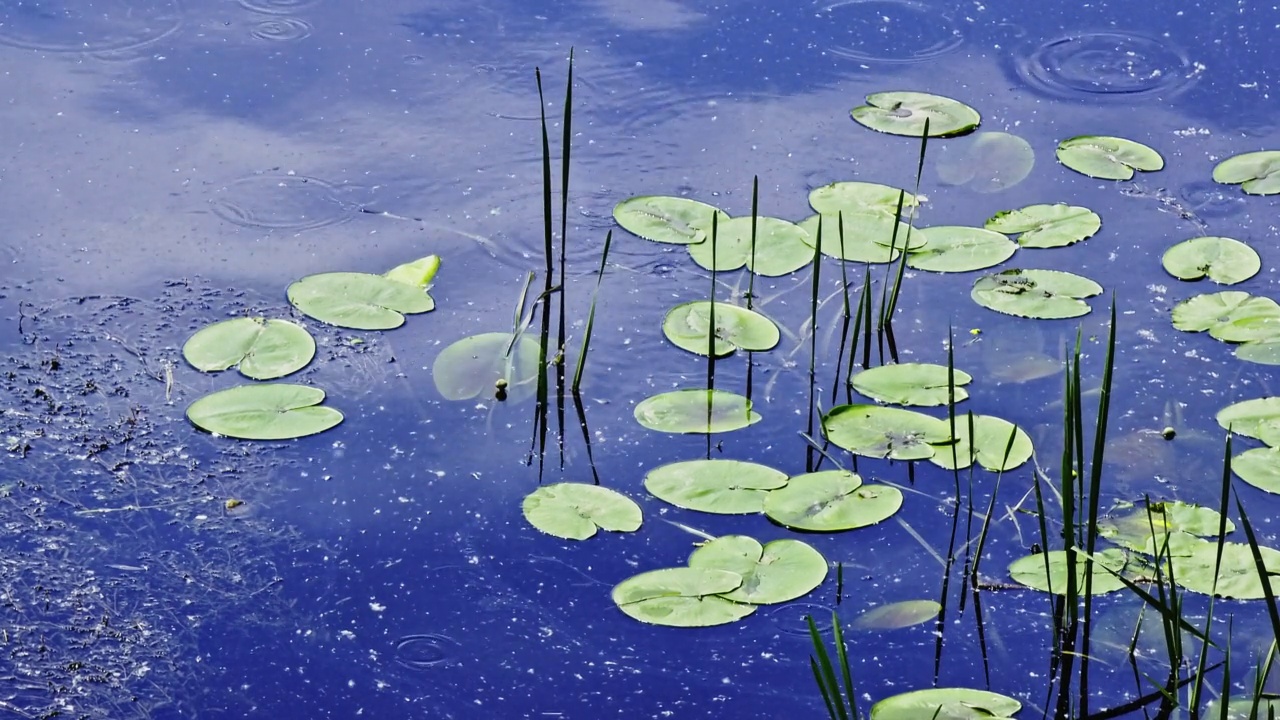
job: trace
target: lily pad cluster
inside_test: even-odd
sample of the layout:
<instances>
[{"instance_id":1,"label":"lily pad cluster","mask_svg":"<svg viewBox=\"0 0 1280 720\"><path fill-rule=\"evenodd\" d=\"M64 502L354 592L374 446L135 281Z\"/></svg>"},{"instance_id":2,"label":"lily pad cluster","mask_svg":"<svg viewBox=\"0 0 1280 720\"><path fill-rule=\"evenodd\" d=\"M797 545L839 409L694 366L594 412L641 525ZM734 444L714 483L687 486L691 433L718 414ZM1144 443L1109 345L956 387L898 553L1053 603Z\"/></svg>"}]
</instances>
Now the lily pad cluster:
<instances>
[{"instance_id":1,"label":"lily pad cluster","mask_svg":"<svg viewBox=\"0 0 1280 720\"><path fill-rule=\"evenodd\" d=\"M1175 328L1188 332L1208 332L1211 337L1224 342L1238 343L1235 353L1238 358L1258 363L1275 365L1280 364L1280 305L1269 297L1252 295L1243 291L1224 291L1194 296L1176 305L1172 311L1172 323Z\"/></svg>"},{"instance_id":2,"label":"lily pad cluster","mask_svg":"<svg viewBox=\"0 0 1280 720\"><path fill-rule=\"evenodd\" d=\"M761 605L784 603L806 595L821 584L828 572L828 564L821 554L810 545L794 539L782 539L763 544L748 536L730 535L707 541L690 555L687 566L648 571L623 580L612 591L612 600L627 615L646 623L679 627L706 627L734 622L750 615Z\"/></svg>"},{"instance_id":3,"label":"lily pad cluster","mask_svg":"<svg viewBox=\"0 0 1280 720\"><path fill-rule=\"evenodd\" d=\"M310 276L288 286L289 299L302 313L328 324L357 329L390 329L404 323L403 313L426 312L435 306L426 291L438 270L440 259L433 255L395 267L382 276L363 273L328 273ZM187 417L194 425L211 433L243 439L266 440L292 439L322 432L339 424L344 417L338 410L320 405L326 396L322 389L282 382L233 387L201 397L187 408ZM214 323L194 333L183 346L183 355L189 364L202 372L219 372L235 367L245 377L256 380L274 380L301 370L314 358L317 343L302 325L279 318L243 317Z\"/></svg>"}]
</instances>

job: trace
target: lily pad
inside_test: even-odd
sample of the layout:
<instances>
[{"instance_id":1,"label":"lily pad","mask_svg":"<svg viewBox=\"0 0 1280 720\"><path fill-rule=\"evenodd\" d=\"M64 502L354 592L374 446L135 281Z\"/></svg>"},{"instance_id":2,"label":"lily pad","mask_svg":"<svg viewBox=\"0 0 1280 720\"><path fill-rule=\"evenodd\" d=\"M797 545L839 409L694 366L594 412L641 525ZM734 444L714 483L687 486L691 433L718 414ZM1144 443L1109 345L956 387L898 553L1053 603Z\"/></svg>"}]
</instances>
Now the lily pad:
<instances>
[{"instance_id":1,"label":"lily pad","mask_svg":"<svg viewBox=\"0 0 1280 720\"><path fill-rule=\"evenodd\" d=\"M913 406L939 406L948 404L949 387L948 368L941 365L921 363L901 363L870 368L854 374L850 380L854 388L860 393L879 402ZM972 376L956 368L953 375L954 389L954 399L957 403L969 397L963 386L972 382Z\"/></svg>"},{"instance_id":2,"label":"lily pad","mask_svg":"<svg viewBox=\"0 0 1280 720\"><path fill-rule=\"evenodd\" d=\"M1058 203L1030 205L1019 209L999 212L987 220L984 228L1008 235L1018 235L1018 245L1031 248L1050 248L1067 246L1091 237L1101 229L1101 217L1087 208Z\"/></svg>"},{"instance_id":3,"label":"lily pad","mask_svg":"<svg viewBox=\"0 0 1280 720\"><path fill-rule=\"evenodd\" d=\"M970 720L1000 718L1010 718L1023 707L1018 700L998 693L968 688L931 688L900 694L886 698L874 704L870 712L870 720Z\"/></svg>"},{"instance_id":4,"label":"lily pad","mask_svg":"<svg viewBox=\"0 0 1280 720\"><path fill-rule=\"evenodd\" d=\"M894 221L892 216L873 213L846 213L844 215L844 237L842 246L839 229L839 216L835 214L812 215L798 224L809 233L810 243L817 243L819 216L822 223L820 243L821 252L827 256L852 262L869 263L887 263L897 259L902 249L909 244L913 247L922 247L926 241L918 231L913 231L906 222L897 222L897 238L894 237Z\"/></svg>"},{"instance_id":5,"label":"lily pad","mask_svg":"<svg viewBox=\"0 0 1280 720\"><path fill-rule=\"evenodd\" d=\"M950 435L946 421L909 410L863 404L836 406L822 418L823 428L826 438L835 444L858 455L899 460L923 460L934 456L936 445L947 442Z\"/></svg>"},{"instance_id":6,"label":"lily pad","mask_svg":"<svg viewBox=\"0 0 1280 720\"><path fill-rule=\"evenodd\" d=\"M900 509L903 499L902 492L892 486L876 485L864 485L858 475L845 471L833 470L799 475L791 478L786 486L769 493L764 502L763 511L769 518L782 525L799 530L822 532L844 531L873 525L890 517Z\"/></svg>"},{"instance_id":7,"label":"lily pad","mask_svg":"<svg viewBox=\"0 0 1280 720\"><path fill-rule=\"evenodd\" d=\"M1233 432L1250 438L1259 439L1270 444L1280 435L1277 431L1280 427L1280 397L1265 397L1241 401L1228 406L1217 413L1216 420L1220 426Z\"/></svg>"},{"instance_id":8,"label":"lily pad","mask_svg":"<svg viewBox=\"0 0 1280 720\"><path fill-rule=\"evenodd\" d=\"M719 213L719 223L729 220L729 215L713 206L691 199L669 196L637 196L618 203L613 210L614 219L625 229L642 238L660 243L689 245L704 242L710 233L713 213Z\"/></svg>"},{"instance_id":9,"label":"lily pad","mask_svg":"<svg viewBox=\"0 0 1280 720\"><path fill-rule=\"evenodd\" d=\"M744 428L761 420L760 415L752 410L752 402L745 397L722 390L684 389L659 394L641 401L634 410L634 416L641 425L652 430L671 433L721 433Z\"/></svg>"},{"instance_id":10,"label":"lily pad","mask_svg":"<svg viewBox=\"0 0 1280 720\"><path fill-rule=\"evenodd\" d=\"M287 291L289 301L303 313L319 321L340 327L365 330L383 330L396 328L404 323L404 314L424 313L435 308L434 300L419 287L372 274L352 272L333 272L308 276L291 284Z\"/></svg>"},{"instance_id":11,"label":"lily pad","mask_svg":"<svg viewBox=\"0 0 1280 720\"><path fill-rule=\"evenodd\" d=\"M679 627L704 627L725 624L739 620L755 612L758 606L733 602L720 596L735 590L743 584L743 576L726 570L685 567L649 571L626 579L613 588L612 599L624 613L640 621L652 624Z\"/></svg>"},{"instance_id":12,"label":"lily pad","mask_svg":"<svg viewBox=\"0 0 1280 720\"><path fill-rule=\"evenodd\" d=\"M569 540L583 540L594 536L598 529L614 532L634 532L642 523L641 509L634 501L615 491L600 486L580 483L557 483L540 487L525 498L522 505L523 515L534 527L544 533Z\"/></svg>"},{"instance_id":13,"label":"lily pad","mask_svg":"<svg viewBox=\"0 0 1280 720\"><path fill-rule=\"evenodd\" d=\"M944 146L936 170L943 184L957 186L963 185L979 193L995 193L1017 185L1028 177L1035 163L1034 150L1026 140L1018 136L1002 132L981 132L973 135L967 145L957 148L950 145Z\"/></svg>"},{"instance_id":14,"label":"lily pad","mask_svg":"<svg viewBox=\"0 0 1280 720\"><path fill-rule=\"evenodd\" d=\"M335 426L343 420L342 414L335 409L319 405L325 397L324 391L314 387L282 383L269 383L256 385L243 385L209 394L196 400L187 408L186 415L194 425L209 432L229 437L257 440L271 440L292 439L319 433Z\"/></svg>"},{"instance_id":15,"label":"lily pad","mask_svg":"<svg viewBox=\"0 0 1280 720\"><path fill-rule=\"evenodd\" d=\"M1241 344L1236 347L1234 353L1237 358L1245 361L1268 365L1280 365L1280 338L1272 340L1266 340L1247 342Z\"/></svg>"},{"instance_id":16,"label":"lily pad","mask_svg":"<svg viewBox=\"0 0 1280 720\"><path fill-rule=\"evenodd\" d=\"M1247 483L1264 491L1275 494L1280 494L1280 450L1270 447L1252 449L1237 455L1232 459L1231 468L1236 475Z\"/></svg>"},{"instance_id":17,"label":"lily pad","mask_svg":"<svg viewBox=\"0 0 1280 720\"><path fill-rule=\"evenodd\" d=\"M950 98L926 93L903 91L877 93L866 96L866 105L854 108L851 112L853 119L860 124L873 130L890 134L919 137L923 134L926 120L929 120L929 137L950 137L970 132L980 124L981 115L970 106Z\"/></svg>"},{"instance_id":18,"label":"lily pad","mask_svg":"<svg viewBox=\"0 0 1280 720\"><path fill-rule=\"evenodd\" d=\"M925 239L923 247L910 251L906 262L913 269L936 272L968 272L998 265L1011 257L1019 247L1002 234L988 230L961 226L936 226L915 231Z\"/></svg>"},{"instance_id":19,"label":"lily pad","mask_svg":"<svg viewBox=\"0 0 1280 720\"><path fill-rule=\"evenodd\" d=\"M901 195L903 213L920 204L913 194L902 189L882 184L856 181L842 181L831 183L812 190L809 194L809 205L818 213L835 217L842 211L848 216L861 214L880 215L892 219L897 214L899 198Z\"/></svg>"},{"instance_id":20,"label":"lily pad","mask_svg":"<svg viewBox=\"0 0 1280 720\"><path fill-rule=\"evenodd\" d=\"M1250 547L1247 543L1233 542L1222 542L1221 566L1217 575L1216 589L1214 585L1214 570L1218 555L1218 541L1197 539L1187 543L1189 550L1171 557L1173 576L1177 584L1188 590L1207 595L1213 593L1221 597L1239 599L1261 599L1266 596ZM1270 547L1259 547L1265 572L1270 576L1280 575L1280 552ZM1280 595L1280 583L1271 581L1272 592Z\"/></svg>"},{"instance_id":21,"label":"lily pad","mask_svg":"<svg viewBox=\"0 0 1280 720\"><path fill-rule=\"evenodd\" d=\"M1183 241L1169 248L1162 257L1162 265L1167 272L1181 280L1197 280L1207 277L1215 283L1230 285L1242 282L1254 276L1261 268L1261 261L1256 251L1246 244L1228 237L1204 236Z\"/></svg>"},{"instance_id":22,"label":"lily pad","mask_svg":"<svg viewBox=\"0 0 1280 720\"><path fill-rule=\"evenodd\" d=\"M1172 311L1172 321L1175 328L1190 332L1208 331L1214 338L1228 342L1240 342L1280 338L1280 305L1270 298L1254 296L1242 291L1225 291L1216 293L1198 295L1176 305Z\"/></svg>"},{"instance_id":23,"label":"lily pad","mask_svg":"<svg viewBox=\"0 0 1280 720\"><path fill-rule=\"evenodd\" d=\"M755 255L753 263L751 244L751 217L741 217L725 220L717 224L715 255L713 259L710 239L689 246L690 255L697 264L708 270L731 271L746 266L758 274L768 276L785 276L809 264L813 258L812 242L808 230L788 221L776 218L762 216L757 217Z\"/></svg>"},{"instance_id":24,"label":"lily pad","mask_svg":"<svg viewBox=\"0 0 1280 720\"><path fill-rule=\"evenodd\" d=\"M1015 560L1009 567L1010 576L1014 581L1033 589L1063 595L1067 592L1068 555L1066 551L1055 550L1044 553L1037 553ZM1129 562L1124 550L1111 548L1096 553L1092 571L1093 580L1092 587L1093 594L1105 594L1124 588L1125 584L1107 569L1121 574ZM1083 594L1086 558L1078 554L1074 559L1077 576L1077 592Z\"/></svg>"},{"instance_id":25,"label":"lily pad","mask_svg":"<svg viewBox=\"0 0 1280 720\"><path fill-rule=\"evenodd\" d=\"M499 385L503 385L507 396L511 401L518 402L534 395L537 387L539 343L523 333L514 343L512 333L493 332L479 334L463 338L451 344L438 354L432 366L432 379L438 391L447 400L456 401L495 395Z\"/></svg>"},{"instance_id":26,"label":"lily pad","mask_svg":"<svg viewBox=\"0 0 1280 720\"><path fill-rule=\"evenodd\" d=\"M863 613L853 620L852 627L862 630L888 630L904 628L924 623L936 618L941 611L941 605L934 600L910 600L891 603L874 608Z\"/></svg>"},{"instance_id":27,"label":"lily pad","mask_svg":"<svg viewBox=\"0 0 1280 720\"><path fill-rule=\"evenodd\" d=\"M719 537L704 544L692 553L689 559L689 567L728 570L741 575L743 579L740 587L722 596L729 600L759 605L787 602L807 594L819 586L827 575L828 566L824 557L810 545L794 539L781 539L762 545L753 538L738 535Z\"/></svg>"},{"instance_id":28,"label":"lily pad","mask_svg":"<svg viewBox=\"0 0 1280 720\"><path fill-rule=\"evenodd\" d=\"M430 286L441 265L441 259L436 255L429 255L420 259L399 265L383 274L385 278L424 289Z\"/></svg>"},{"instance_id":29,"label":"lily pad","mask_svg":"<svg viewBox=\"0 0 1280 720\"><path fill-rule=\"evenodd\" d=\"M1205 536L1217 536L1221 516L1217 511L1206 507L1178 501L1162 501L1139 507L1124 515L1101 518L1098 524L1099 535L1125 548L1148 555L1160 554L1166 556L1180 552L1178 537ZM1232 532L1236 527L1229 519L1226 524L1226 532Z\"/></svg>"},{"instance_id":30,"label":"lily pad","mask_svg":"<svg viewBox=\"0 0 1280 720\"><path fill-rule=\"evenodd\" d=\"M1213 180L1223 184L1240 184L1245 193L1257 195L1269 195L1280 193L1280 151L1273 150L1244 153L1227 159L1219 163L1213 171Z\"/></svg>"},{"instance_id":31,"label":"lily pad","mask_svg":"<svg viewBox=\"0 0 1280 720\"><path fill-rule=\"evenodd\" d=\"M758 352L770 350L778 344L780 337L780 330L770 319L754 311L727 303L716 302L714 307L715 321L715 353L718 358L732 353L735 348ZM674 344L684 350L704 356L708 355L711 309L711 302L704 300L681 304L671 309L664 318L663 329L664 335Z\"/></svg>"},{"instance_id":32,"label":"lily pad","mask_svg":"<svg viewBox=\"0 0 1280 720\"><path fill-rule=\"evenodd\" d=\"M1164 159L1152 148L1128 139L1108 136L1077 136L1063 141L1059 144L1056 154L1059 161L1067 167L1089 177L1111 180L1131 180L1136 170L1147 172L1162 170Z\"/></svg>"},{"instance_id":33,"label":"lily pad","mask_svg":"<svg viewBox=\"0 0 1280 720\"><path fill-rule=\"evenodd\" d=\"M762 512L764 500L769 491L784 487L788 481L787 474L766 466L749 462L725 459L703 459L672 463L652 470L645 476L644 483L647 490L658 498L679 507L704 512L722 514L745 514Z\"/></svg>"},{"instance_id":34,"label":"lily pad","mask_svg":"<svg viewBox=\"0 0 1280 720\"><path fill-rule=\"evenodd\" d=\"M236 366L244 376L259 380L275 379L292 373L306 366L315 355L316 345L311 335L301 326L285 320L256 318L237 318L212 324L192 335L183 346L183 356L193 367L204 372L217 372Z\"/></svg>"},{"instance_id":35,"label":"lily pad","mask_svg":"<svg viewBox=\"0 0 1280 720\"><path fill-rule=\"evenodd\" d=\"M998 417L986 415L956 415L956 431L957 441L954 445L940 447L930 461L946 469L965 469L975 461L982 467L992 472L1004 472L1020 466L1029 460L1033 453L1033 444L1027 433L1013 423ZM970 433L970 416L972 420L972 437Z\"/></svg>"},{"instance_id":36,"label":"lily pad","mask_svg":"<svg viewBox=\"0 0 1280 720\"><path fill-rule=\"evenodd\" d=\"M1081 299L1099 295L1103 288L1090 279L1069 272L1035 269L1013 269L981 277L975 283L970 295L978 304L1001 313L1023 317L1046 319L1072 318L1087 314L1091 308Z\"/></svg>"}]
</instances>

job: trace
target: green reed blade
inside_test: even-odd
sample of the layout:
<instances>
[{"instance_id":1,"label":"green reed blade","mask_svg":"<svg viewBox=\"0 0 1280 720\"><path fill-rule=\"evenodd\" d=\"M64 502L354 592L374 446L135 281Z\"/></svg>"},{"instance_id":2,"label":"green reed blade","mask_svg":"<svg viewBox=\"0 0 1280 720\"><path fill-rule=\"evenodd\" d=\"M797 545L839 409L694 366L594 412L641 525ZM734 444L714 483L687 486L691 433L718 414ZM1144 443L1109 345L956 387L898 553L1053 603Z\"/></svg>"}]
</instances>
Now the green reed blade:
<instances>
[{"instance_id":1,"label":"green reed blade","mask_svg":"<svg viewBox=\"0 0 1280 720\"><path fill-rule=\"evenodd\" d=\"M598 298L601 288L612 240L612 230L609 230L606 235L601 255L601 260L596 283L585 324L582 343L576 365L571 387L573 393L579 393L581 381L592 336Z\"/></svg>"},{"instance_id":2,"label":"green reed blade","mask_svg":"<svg viewBox=\"0 0 1280 720\"><path fill-rule=\"evenodd\" d=\"M823 221L820 213L817 228L817 241L815 245L813 259L810 313L810 351L808 377L808 407L807 432L810 436L814 436L814 413L816 401L816 349L818 333L817 314L819 302L820 288L821 247L823 234ZM811 473L814 468L814 454L811 447L806 447L806 470Z\"/></svg>"}]
</instances>

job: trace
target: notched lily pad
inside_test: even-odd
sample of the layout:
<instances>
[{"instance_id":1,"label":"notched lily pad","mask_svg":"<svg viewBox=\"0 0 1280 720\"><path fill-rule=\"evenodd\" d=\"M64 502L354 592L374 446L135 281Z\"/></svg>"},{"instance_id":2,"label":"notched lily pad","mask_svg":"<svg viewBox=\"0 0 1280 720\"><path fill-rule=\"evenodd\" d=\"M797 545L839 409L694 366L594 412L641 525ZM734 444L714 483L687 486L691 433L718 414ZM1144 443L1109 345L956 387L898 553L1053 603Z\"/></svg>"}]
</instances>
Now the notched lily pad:
<instances>
[{"instance_id":1,"label":"notched lily pad","mask_svg":"<svg viewBox=\"0 0 1280 720\"><path fill-rule=\"evenodd\" d=\"M949 382L947 366L924 363L901 363L870 368L854 374L850 380L854 388L860 393L879 402L913 406L935 406L946 405L949 400L949 386L954 383L954 401L959 402L969 397L963 386L972 382L972 376L956 368Z\"/></svg>"},{"instance_id":2,"label":"notched lily pad","mask_svg":"<svg viewBox=\"0 0 1280 720\"><path fill-rule=\"evenodd\" d=\"M645 476L644 483L647 490L658 498L679 507L704 512L722 514L744 514L761 512L764 500L769 491L785 486L788 480L787 475L778 470L756 463L726 459L701 459L672 463L653 469Z\"/></svg>"},{"instance_id":3,"label":"notched lily pad","mask_svg":"<svg viewBox=\"0 0 1280 720\"><path fill-rule=\"evenodd\" d=\"M782 603L804 596L819 586L827 574L828 566L824 557L810 545L794 539L781 539L762 545L756 540L746 536L737 535L719 537L704 544L692 553L688 563L690 567L727 570L741 575L743 579L741 586L722 596L729 600L757 605Z\"/></svg>"},{"instance_id":4,"label":"notched lily pad","mask_svg":"<svg viewBox=\"0 0 1280 720\"><path fill-rule=\"evenodd\" d=\"M871 263L887 263L897 259L904 247L922 247L926 241L924 237L905 222L895 221L891 215L864 212L860 213L845 212L843 216L844 228L843 243L840 232L840 217L836 214L813 215L799 223L809 234L811 244L820 242L821 252L827 256L852 262ZM821 238L819 238L819 218L821 218Z\"/></svg>"},{"instance_id":5,"label":"notched lily pad","mask_svg":"<svg viewBox=\"0 0 1280 720\"><path fill-rule=\"evenodd\" d=\"M1169 248L1162 257L1162 265L1168 273L1182 280L1197 280L1207 277L1214 282L1225 285L1232 285L1253 277L1261 268L1261 261L1256 251L1246 244L1231 238L1215 236L1204 236L1183 241Z\"/></svg>"},{"instance_id":6,"label":"notched lily pad","mask_svg":"<svg viewBox=\"0 0 1280 720\"><path fill-rule=\"evenodd\" d=\"M1010 577L1018 583L1033 589L1063 595L1067 593L1068 552L1059 550L1037 553L1018 559L1009 565ZM1128 557L1123 550L1111 548L1097 553L1092 568L1092 594L1104 594L1125 588L1124 583L1111 572L1122 573L1128 564ZM1078 553L1075 557L1075 565L1078 593L1084 594L1084 587L1086 558Z\"/></svg>"},{"instance_id":7,"label":"notched lily pad","mask_svg":"<svg viewBox=\"0 0 1280 720\"><path fill-rule=\"evenodd\" d=\"M649 571L633 576L616 585L612 592L612 600L627 615L646 623L678 627L704 627L725 624L742 619L755 611L758 606L733 602L720 596L738 589L743 583L742 575L727 570L685 567Z\"/></svg>"},{"instance_id":8,"label":"notched lily pad","mask_svg":"<svg viewBox=\"0 0 1280 720\"><path fill-rule=\"evenodd\" d=\"M978 304L1001 313L1023 317L1042 319L1056 319L1078 317L1088 313L1091 309L1082 299L1100 294L1103 288L1092 280L1075 274L1061 271L1033 269L1013 269L981 277L975 283L970 295Z\"/></svg>"},{"instance_id":9,"label":"notched lily pad","mask_svg":"<svg viewBox=\"0 0 1280 720\"><path fill-rule=\"evenodd\" d=\"M1023 247L1036 248L1063 247L1086 239L1097 233L1101 227L1101 218L1089 208L1058 203L1030 205L1019 209L999 212L987 220L984 228L1008 235L1018 235L1018 244Z\"/></svg>"},{"instance_id":10,"label":"notched lily pad","mask_svg":"<svg viewBox=\"0 0 1280 720\"><path fill-rule=\"evenodd\" d=\"M901 508L903 497L901 491L891 486L875 485L864 485L858 475L845 471L833 470L800 475L791 478L785 487L769 492L764 501L764 514L777 523L794 529L818 532L835 532L870 526L890 517Z\"/></svg>"},{"instance_id":11,"label":"notched lily pad","mask_svg":"<svg viewBox=\"0 0 1280 720\"><path fill-rule=\"evenodd\" d=\"M1175 328L1189 332L1199 332L1207 330L1214 338L1227 342L1259 341L1274 338L1280 339L1280 304L1266 297L1253 296L1244 291L1225 291L1216 293L1198 295L1176 305L1172 311L1172 322Z\"/></svg>"},{"instance_id":12,"label":"notched lily pad","mask_svg":"<svg viewBox=\"0 0 1280 720\"><path fill-rule=\"evenodd\" d=\"M194 401L186 410L187 417L196 426L209 432L229 437L257 440L277 440L298 438L322 432L335 426L343 420L342 413L332 408L320 405L325 396L324 391L315 387L282 383L239 386L209 394Z\"/></svg>"},{"instance_id":13,"label":"notched lily pad","mask_svg":"<svg viewBox=\"0 0 1280 720\"><path fill-rule=\"evenodd\" d=\"M1129 180L1133 178L1135 171L1153 172L1164 168L1164 161L1157 151L1143 144L1123 138L1108 136L1077 136L1060 142L1056 153L1058 160L1067 167L1089 177L1111 180Z\"/></svg>"},{"instance_id":14,"label":"notched lily pad","mask_svg":"<svg viewBox=\"0 0 1280 720\"><path fill-rule=\"evenodd\" d=\"M333 272L307 276L289 286L287 292L289 300L297 309L316 320L340 327L365 330L384 330L396 328L404 323L404 314L415 314L431 311L435 306L434 300L419 287L389 279L383 276L354 272Z\"/></svg>"},{"instance_id":15,"label":"notched lily pad","mask_svg":"<svg viewBox=\"0 0 1280 720\"><path fill-rule=\"evenodd\" d=\"M915 231L925 239L924 246L910 251L907 260L908 266L920 270L936 272L968 272L995 266L1011 257L1019 247L1002 234L984 229L959 226L936 226Z\"/></svg>"},{"instance_id":16,"label":"notched lily pad","mask_svg":"<svg viewBox=\"0 0 1280 720\"><path fill-rule=\"evenodd\" d=\"M722 357L732 353L737 348L749 351L760 352L773 349L780 340L780 331L773 321L757 312L724 302L716 302L714 307L715 323L715 357ZM712 303L704 300L681 304L671 309L664 318L663 329L664 335L675 345L687 351L704 356L709 355Z\"/></svg>"},{"instance_id":17,"label":"notched lily pad","mask_svg":"<svg viewBox=\"0 0 1280 720\"><path fill-rule=\"evenodd\" d=\"M967 468L975 461L986 470L993 472L1004 472L1019 467L1030 459L1033 453L1032 441L1025 431L1008 421L998 417L986 415L956 415L956 442L939 448L930 461L946 469Z\"/></svg>"},{"instance_id":18,"label":"notched lily pad","mask_svg":"<svg viewBox=\"0 0 1280 720\"><path fill-rule=\"evenodd\" d=\"M933 456L937 446L948 441L950 434L945 421L912 410L863 404L853 404L835 407L823 417L822 423L825 436L834 444L858 455L899 460L923 460Z\"/></svg>"},{"instance_id":19,"label":"notched lily pad","mask_svg":"<svg viewBox=\"0 0 1280 720\"><path fill-rule=\"evenodd\" d=\"M1217 413L1216 420L1221 427L1243 436L1262 440L1270 445L1280 434L1280 397L1265 397L1241 401L1228 406Z\"/></svg>"},{"instance_id":20,"label":"notched lily pad","mask_svg":"<svg viewBox=\"0 0 1280 720\"><path fill-rule=\"evenodd\" d=\"M753 410L751 401L744 397L727 391L699 389L684 389L659 394L641 401L635 408L634 415L638 422L648 429L671 433L720 433L744 428L761 420L760 415Z\"/></svg>"},{"instance_id":21,"label":"notched lily pad","mask_svg":"<svg viewBox=\"0 0 1280 720\"><path fill-rule=\"evenodd\" d=\"M1018 700L998 693L968 688L932 688L895 695L880 701L871 707L870 720L971 720L1012 717L1023 707Z\"/></svg>"},{"instance_id":22,"label":"notched lily pad","mask_svg":"<svg viewBox=\"0 0 1280 720\"><path fill-rule=\"evenodd\" d=\"M704 242L710 233L713 214L719 213L719 224L727 221L729 216L714 206L691 199L669 196L637 196L618 203L613 212L615 220L625 229L642 238L660 243L689 245Z\"/></svg>"},{"instance_id":23,"label":"notched lily pad","mask_svg":"<svg viewBox=\"0 0 1280 720\"><path fill-rule=\"evenodd\" d=\"M595 485L579 483L557 483L540 487L523 499L522 510L525 518L537 529L544 533L569 540L583 540L594 536L598 529L614 532L634 532L642 523L641 509L634 501L615 491Z\"/></svg>"},{"instance_id":24,"label":"notched lily pad","mask_svg":"<svg viewBox=\"0 0 1280 720\"><path fill-rule=\"evenodd\" d=\"M1178 537L1217 536L1221 516L1217 511L1210 508L1177 501L1162 501L1138 506L1127 514L1101 518L1098 524L1099 535L1116 544L1131 550L1148 555L1160 554L1165 557L1180 553ZM1228 533L1235 531L1234 523L1228 519L1225 528Z\"/></svg>"},{"instance_id":25,"label":"notched lily pad","mask_svg":"<svg viewBox=\"0 0 1280 720\"><path fill-rule=\"evenodd\" d=\"M1240 184L1245 193L1257 195L1270 195L1280 193L1280 151L1271 150L1245 153L1227 159L1219 163L1213 171L1213 178L1216 182L1224 184Z\"/></svg>"},{"instance_id":26,"label":"notched lily pad","mask_svg":"<svg viewBox=\"0 0 1280 720\"><path fill-rule=\"evenodd\" d=\"M920 203L913 194L902 189L877 183L854 181L838 181L816 188L809 193L809 205L818 213L835 217L842 211L848 216L861 214L880 215L892 219L897 213L899 198L902 197L902 210L905 214Z\"/></svg>"},{"instance_id":27,"label":"notched lily pad","mask_svg":"<svg viewBox=\"0 0 1280 720\"><path fill-rule=\"evenodd\" d=\"M903 91L877 93L866 96L866 105L854 108L851 112L853 119L860 124L871 129L889 134L919 137L923 134L926 120L929 120L929 137L949 137L967 133L975 129L981 121L981 115L970 106L948 97L918 92Z\"/></svg>"},{"instance_id":28,"label":"notched lily pad","mask_svg":"<svg viewBox=\"0 0 1280 720\"><path fill-rule=\"evenodd\" d=\"M237 318L212 324L195 333L183 346L183 356L193 367L204 372L217 372L236 366L244 376L259 380L275 379L292 373L306 366L315 355L316 345L311 335L301 326L285 320L257 318Z\"/></svg>"}]
</instances>

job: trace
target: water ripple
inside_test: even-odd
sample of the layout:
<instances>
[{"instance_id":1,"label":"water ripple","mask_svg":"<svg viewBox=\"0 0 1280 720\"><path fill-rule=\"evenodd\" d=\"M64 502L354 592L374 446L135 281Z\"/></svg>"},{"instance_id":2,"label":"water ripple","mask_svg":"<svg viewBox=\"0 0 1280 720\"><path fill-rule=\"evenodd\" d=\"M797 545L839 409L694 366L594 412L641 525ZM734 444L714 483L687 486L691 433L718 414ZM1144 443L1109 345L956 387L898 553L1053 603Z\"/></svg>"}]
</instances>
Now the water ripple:
<instances>
[{"instance_id":1,"label":"water ripple","mask_svg":"<svg viewBox=\"0 0 1280 720\"><path fill-rule=\"evenodd\" d=\"M255 38L264 40L281 41L295 41L309 37L313 29L312 25L304 20L291 17L282 17L263 21L256 24L249 33Z\"/></svg>"},{"instance_id":2,"label":"water ripple","mask_svg":"<svg viewBox=\"0 0 1280 720\"><path fill-rule=\"evenodd\" d=\"M286 230L314 229L347 221L354 216L354 207L342 199L343 188L318 178L294 174L257 174L231 182L217 190L217 195L210 200L213 213L228 222L247 227Z\"/></svg>"},{"instance_id":3,"label":"water ripple","mask_svg":"<svg viewBox=\"0 0 1280 720\"><path fill-rule=\"evenodd\" d=\"M1051 40L1033 49L1027 57L1016 60L1018 72L1024 80L1040 90L1056 95L1074 98L1103 96L1124 97L1151 95L1170 96L1186 88L1201 74L1203 67L1193 63L1182 49L1166 41L1131 32L1108 31L1074 33Z\"/></svg>"},{"instance_id":4,"label":"water ripple","mask_svg":"<svg viewBox=\"0 0 1280 720\"><path fill-rule=\"evenodd\" d=\"M289 14L316 4L320 0L238 0L240 5L249 10L267 14Z\"/></svg>"},{"instance_id":5,"label":"water ripple","mask_svg":"<svg viewBox=\"0 0 1280 720\"><path fill-rule=\"evenodd\" d=\"M827 28L832 37L826 51L838 57L865 63L907 63L923 61L952 51L964 42L963 32L948 13L926 3L913 0L847 0L827 5L818 12L818 16Z\"/></svg>"},{"instance_id":6,"label":"water ripple","mask_svg":"<svg viewBox=\"0 0 1280 720\"><path fill-rule=\"evenodd\" d=\"M450 662L455 658L459 644L447 636L436 634L416 634L406 636L398 640L395 645L395 661L402 666L414 670L427 670Z\"/></svg>"},{"instance_id":7,"label":"water ripple","mask_svg":"<svg viewBox=\"0 0 1280 720\"><path fill-rule=\"evenodd\" d=\"M0 8L0 44L23 48L55 52L103 52L129 50L153 43L175 32L184 22L184 12L178 0L63 0L55 2L23 3L4 3Z\"/></svg>"}]
</instances>

